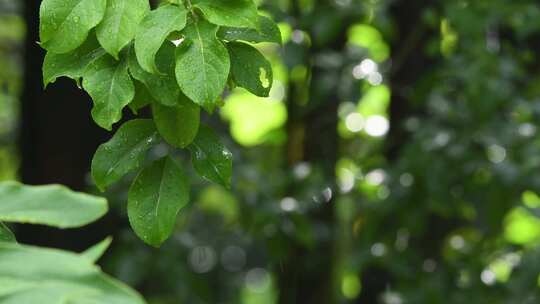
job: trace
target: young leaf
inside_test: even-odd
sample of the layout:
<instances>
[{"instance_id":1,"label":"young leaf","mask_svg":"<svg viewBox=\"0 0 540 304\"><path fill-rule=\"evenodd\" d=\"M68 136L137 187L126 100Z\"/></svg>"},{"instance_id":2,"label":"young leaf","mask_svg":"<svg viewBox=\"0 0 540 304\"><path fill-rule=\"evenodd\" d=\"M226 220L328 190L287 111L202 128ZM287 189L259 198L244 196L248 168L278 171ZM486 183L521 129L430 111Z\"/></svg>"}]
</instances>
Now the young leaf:
<instances>
[{"instance_id":1,"label":"young leaf","mask_svg":"<svg viewBox=\"0 0 540 304\"><path fill-rule=\"evenodd\" d=\"M235 41L239 40L253 43L270 42L280 44L282 44L282 40L281 33L276 23L270 18L265 16L259 15L258 18L260 26L259 30L248 28L221 27L218 32L218 37L225 40L230 41Z\"/></svg>"},{"instance_id":2,"label":"young leaf","mask_svg":"<svg viewBox=\"0 0 540 304\"><path fill-rule=\"evenodd\" d=\"M189 147L191 154L192 162L195 169L199 175L209 180L229 188L231 183L232 167L232 153L220 142L218 138L209 127L201 126L198 134L193 143Z\"/></svg>"},{"instance_id":3,"label":"young leaf","mask_svg":"<svg viewBox=\"0 0 540 304\"><path fill-rule=\"evenodd\" d=\"M216 33L217 27L203 20L200 20L187 26L184 32L186 38L190 41L189 45L178 48L176 58L176 78L183 93L197 104L201 106L210 112L215 108L218 98L222 94L226 84L230 68L230 59L227 50L223 45L216 37Z\"/></svg>"},{"instance_id":4,"label":"young leaf","mask_svg":"<svg viewBox=\"0 0 540 304\"><path fill-rule=\"evenodd\" d=\"M180 88L179 88L174 75L175 71L175 61L174 56L176 48L171 42L165 42L156 55L156 64L158 69L167 74L153 74L146 71L139 65L133 47L130 51L129 60L129 69L132 76L136 79L145 84L153 98L164 105L172 106L176 105L181 94Z\"/></svg>"},{"instance_id":5,"label":"young leaf","mask_svg":"<svg viewBox=\"0 0 540 304\"><path fill-rule=\"evenodd\" d=\"M121 282L113 279L104 273L88 259L80 255L65 251L28 246L12 243L0 242L0 287L0 303L22 304L29 303L57 304L62 303L142 304L146 303L141 296Z\"/></svg>"},{"instance_id":6,"label":"young leaf","mask_svg":"<svg viewBox=\"0 0 540 304\"><path fill-rule=\"evenodd\" d=\"M106 12L102 22L96 28L97 37L100 43L107 52L118 60L118 54L134 37L137 31L139 23L150 10L149 2L146 0L108 0Z\"/></svg>"},{"instance_id":7,"label":"young leaf","mask_svg":"<svg viewBox=\"0 0 540 304\"><path fill-rule=\"evenodd\" d=\"M191 2L193 5L201 10L208 21L214 24L222 26L239 27L245 27L257 29L259 28L259 23L256 4L255 6L253 0L192 0Z\"/></svg>"},{"instance_id":8,"label":"young leaf","mask_svg":"<svg viewBox=\"0 0 540 304\"><path fill-rule=\"evenodd\" d=\"M122 125L110 141L100 146L95 153L92 163L92 175L95 182L99 189L103 191L109 186L131 171L139 168L144 160L147 151L159 142L159 136L152 120L146 119L136 119L127 122Z\"/></svg>"},{"instance_id":9,"label":"young leaf","mask_svg":"<svg viewBox=\"0 0 540 304\"><path fill-rule=\"evenodd\" d=\"M64 76L78 81L83 75L86 68L90 63L98 59L104 55L105 51L100 47L95 35L91 34L89 37L79 48L72 52L64 54L56 54L52 52L47 52L43 65L43 74L44 88L50 83L54 83L57 78Z\"/></svg>"},{"instance_id":10,"label":"young leaf","mask_svg":"<svg viewBox=\"0 0 540 304\"><path fill-rule=\"evenodd\" d=\"M7 222L27 223L47 225L60 228L71 228L80 227L92 222L104 215L107 211L107 201L103 198L98 197L72 191L67 188L58 185L38 186L27 186L14 182L2 182L0 185L0 220Z\"/></svg>"},{"instance_id":11,"label":"young leaf","mask_svg":"<svg viewBox=\"0 0 540 304\"><path fill-rule=\"evenodd\" d=\"M178 212L189 202L189 187L188 180L183 171L169 156L155 162L149 167L143 170L135 180L130 188L128 196L128 214L129 220L136 234L145 242L153 246L158 247L169 237L173 230Z\"/></svg>"},{"instance_id":12,"label":"young leaf","mask_svg":"<svg viewBox=\"0 0 540 304\"><path fill-rule=\"evenodd\" d=\"M100 23L104 16L106 8L106 0L45 0L41 3L40 12L40 34L41 46L45 49L52 52L60 54L69 52L79 47L86 39L90 30Z\"/></svg>"},{"instance_id":13,"label":"young leaf","mask_svg":"<svg viewBox=\"0 0 540 304\"><path fill-rule=\"evenodd\" d=\"M94 102L94 107L92 111L92 115L96 123L100 126L108 130L112 130L112 125L120 120L122 116L122 109L126 106L133 100L135 93L135 89L132 80L129 75L127 61L116 62L111 56L104 56L99 59L91 63L86 70L83 77L83 87L90 95Z\"/></svg>"},{"instance_id":14,"label":"young leaf","mask_svg":"<svg viewBox=\"0 0 540 304\"><path fill-rule=\"evenodd\" d=\"M1 222L0 223L0 242L16 242L15 236L7 226Z\"/></svg>"},{"instance_id":15,"label":"young leaf","mask_svg":"<svg viewBox=\"0 0 540 304\"><path fill-rule=\"evenodd\" d=\"M154 120L161 136L171 145L180 148L185 148L193 141L198 132L200 121L200 107L192 102L187 97L182 96L175 107L169 107L154 103L152 106Z\"/></svg>"},{"instance_id":16,"label":"young leaf","mask_svg":"<svg viewBox=\"0 0 540 304\"><path fill-rule=\"evenodd\" d=\"M231 68L233 80L237 85L246 89L255 95L262 97L268 97L273 81L273 74L271 65L261 53L256 49L248 44L237 42L232 42L228 44L229 51L231 58Z\"/></svg>"},{"instance_id":17,"label":"young leaf","mask_svg":"<svg viewBox=\"0 0 540 304\"><path fill-rule=\"evenodd\" d=\"M169 35L173 32L182 30L186 26L187 16L187 12L183 6L172 5L168 4L160 7L146 15L139 27L138 32L135 37L135 41L134 45L137 58L139 63L143 69L150 73L159 74L159 70L156 66L155 60L156 54Z\"/></svg>"},{"instance_id":18,"label":"young leaf","mask_svg":"<svg viewBox=\"0 0 540 304\"><path fill-rule=\"evenodd\" d=\"M106 252L110 245L112 241L112 237L107 237L107 238L89 248L80 254L84 257L93 263L97 262L103 255Z\"/></svg>"}]
</instances>

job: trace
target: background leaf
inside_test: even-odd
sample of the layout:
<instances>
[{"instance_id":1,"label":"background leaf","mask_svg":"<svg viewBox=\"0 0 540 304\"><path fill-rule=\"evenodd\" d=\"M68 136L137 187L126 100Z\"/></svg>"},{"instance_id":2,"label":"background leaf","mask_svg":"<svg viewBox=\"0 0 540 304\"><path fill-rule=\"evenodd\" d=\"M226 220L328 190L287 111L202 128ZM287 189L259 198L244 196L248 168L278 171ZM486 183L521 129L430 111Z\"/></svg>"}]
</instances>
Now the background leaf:
<instances>
[{"instance_id":1,"label":"background leaf","mask_svg":"<svg viewBox=\"0 0 540 304\"><path fill-rule=\"evenodd\" d=\"M61 228L70 228L81 227L98 219L104 215L107 211L107 201L103 198L92 196L87 194L74 192L63 186L58 185L36 186L26 186L16 182L2 182L0 185L0 221L22 223L41 224Z\"/></svg>"},{"instance_id":2,"label":"background leaf","mask_svg":"<svg viewBox=\"0 0 540 304\"><path fill-rule=\"evenodd\" d=\"M175 78L175 61L174 56L176 48L171 42L165 42L157 53L156 56L156 63L158 70L163 73L153 74L146 71L139 65L133 47L130 51L129 60L129 69L132 76L144 84L153 98L164 105L172 106L177 105L181 92Z\"/></svg>"},{"instance_id":3,"label":"background leaf","mask_svg":"<svg viewBox=\"0 0 540 304\"><path fill-rule=\"evenodd\" d=\"M97 26L96 31L98 40L105 50L114 57L118 59L118 54L134 37L140 23L144 17L150 10L149 2L146 0L108 0L106 12L103 21Z\"/></svg>"},{"instance_id":4,"label":"background leaf","mask_svg":"<svg viewBox=\"0 0 540 304\"><path fill-rule=\"evenodd\" d=\"M139 63L143 69L150 73L159 74L159 70L156 66L155 59L156 54L163 44L170 33L181 30L185 27L187 19L187 13L184 7L173 5L164 5L150 12L143 20L136 35L134 44L137 58Z\"/></svg>"},{"instance_id":5,"label":"background leaf","mask_svg":"<svg viewBox=\"0 0 540 304\"><path fill-rule=\"evenodd\" d=\"M128 106L134 114L137 114L139 110L147 106L153 102L154 100L153 96L150 93L147 87L142 83L140 81L134 80L135 95L133 99Z\"/></svg>"},{"instance_id":6,"label":"background leaf","mask_svg":"<svg viewBox=\"0 0 540 304\"><path fill-rule=\"evenodd\" d=\"M127 122L121 126L112 139L98 148L94 156L92 163L92 176L97 185L101 190L105 190L108 186L117 181L123 176L133 170L139 168L144 160L147 151L159 141L159 135L152 120L148 119L136 119Z\"/></svg>"},{"instance_id":7,"label":"background leaf","mask_svg":"<svg viewBox=\"0 0 540 304\"><path fill-rule=\"evenodd\" d=\"M135 90L133 82L129 75L127 61L116 62L111 56L104 56L90 64L85 72L83 80L83 87L90 95L94 102L94 106L92 110L92 115L96 123L103 128L111 131L112 125L120 120L122 116L122 109L126 106L133 100L135 94Z\"/></svg>"},{"instance_id":8,"label":"background leaf","mask_svg":"<svg viewBox=\"0 0 540 304\"><path fill-rule=\"evenodd\" d=\"M189 198L189 187L188 180L183 171L172 158L166 157L153 163L147 168L142 171L133 183L129 191L128 200L128 214L129 220L136 234L145 242L153 246L158 247L169 237L173 230L176 220L177 215L181 208L188 204Z\"/></svg>"},{"instance_id":9,"label":"background leaf","mask_svg":"<svg viewBox=\"0 0 540 304\"><path fill-rule=\"evenodd\" d=\"M215 135L211 129L205 126L201 126L198 134L195 140L189 147L191 154L193 165L198 174L203 177L226 187L230 187L232 171L232 154L219 140L219 138Z\"/></svg>"},{"instance_id":10,"label":"background leaf","mask_svg":"<svg viewBox=\"0 0 540 304\"><path fill-rule=\"evenodd\" d=\"M182 96L179 101L177 106L171 107L163 106L156 103L152 105L154 120L161 136L170 144L179 148L184 148L192 142L197 134L200 122L200 107L192 102L187 97Z\"/></svg>"},{"instance_id":11,"label":"background leaf","mask_svg":"<svg viewBox=\"0 0 540 304\"><path fill-rule=\"evenodd\" d=\"M90 30L100 23L104 16L106 7L106 0L45 0L41 3L40 12L40 34L41 46L45 49L52 52L61 54L69 52L79 47L86 39Z\"/></svg>"}]
</instances>

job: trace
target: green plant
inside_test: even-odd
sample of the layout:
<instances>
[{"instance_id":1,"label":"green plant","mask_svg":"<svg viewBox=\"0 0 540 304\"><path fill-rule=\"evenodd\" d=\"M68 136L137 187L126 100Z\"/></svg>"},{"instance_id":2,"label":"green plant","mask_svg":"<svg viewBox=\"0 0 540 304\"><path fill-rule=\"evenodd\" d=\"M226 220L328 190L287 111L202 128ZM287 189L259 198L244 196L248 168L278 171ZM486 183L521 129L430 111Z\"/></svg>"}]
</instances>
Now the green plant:
<instances>
[{"instance_id":1,"label":"green plant","mask_svg":"<svg viewBox=\"0 0 540 304\"><path fill-rule=\"evenodd\" d=\"M137 293L118 281L101 272L95 263L105 251L110 243L110 238L105 240L80 254L53 249L42 248L18 244L13 234L3 222L7 222L41 224L59 228L73 228L80 227L96 220L107 212L107 203L105 199L71 191L65 187L56 185L40 186L25 186L15 182L0 183L0 196L2 200L0 207L0 303L6 304L13 303L80 303L141 304L145 302Z\"/></svg>"},{"instance_id":2,"label":"green plant","mask_svg":"<svg viewBox=\"0 0 540 304\"><path fill-rule=\"evenodd\" d=\"M92 175L99 189L104 190L129 172L140 170L129 191L128 214L133 229L142 240L153 246L160 246L171 234L177 213L189 202L189 182L183 169L169 156L156 161L146 168L141 168L146 152L162 140L176 149L189 149L195 170L203 177L226 187L231 186L232 155L210 128L200 125L201 108L210 114L222 104L221 97L226 88L241 87L258 96L268 96L273 80L271 66L262 54L249 43L270 42L281 43L281 36L276 24L270 19L259 14L253 0L170 0L152 11L147 0L43 0L40 11L40 44L47 52L43 66L44 86L63 76L74 79L93 99L92 117L99 126L108 130L122 119L123 109L127 106L135 113L148 105L152 110L152 119L137 119L124 123L111 140L98 148L92 163Z\"/></svg>"}]
</instances>

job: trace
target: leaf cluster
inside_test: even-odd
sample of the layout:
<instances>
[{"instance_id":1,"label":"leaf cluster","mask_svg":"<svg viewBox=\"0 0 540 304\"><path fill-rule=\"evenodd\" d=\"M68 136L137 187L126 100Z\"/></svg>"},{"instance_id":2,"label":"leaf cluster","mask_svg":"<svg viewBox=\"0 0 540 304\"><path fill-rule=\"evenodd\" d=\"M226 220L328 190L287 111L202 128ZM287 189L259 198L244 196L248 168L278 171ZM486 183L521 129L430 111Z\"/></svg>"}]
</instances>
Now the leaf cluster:
<instances>
[{"instance_id":1,"label":"leaf cluster","mask_svg":"<svg viewBox=\"0 0 540 304\"><path fill-rule=\"evenodd\" d=\"M43 77L45 87L60 77L73 78L93 99L92 117L100 127L109 130L121 120L124 108L128 107L135 113L146 106L152 109L152 119L134 119L123 124L110 141L99 147L92 162L92 175L97 185L102 191L131 171L140 170L129 191L128 212L130 222L138 236L150 245L159 246L172 232L177 213L189 203L189 182L184 170L169 155L142 169L147 151L163 141L176 149L189 149L194 168L202 177L227 187L231 186L232 155L210 128L200 125L201 110L211 113L222 103L221 96L227 88L242 87L255 95L265 97L269 95L273 77L271 65L253 44L263 42L281 43L281 36L278 27L270 18L260 15L253 0L198 0L170 1L152 10L147 0L44 0L40 9L40 44L47 52L43 66Z\"/></svg>"}]
</instances>

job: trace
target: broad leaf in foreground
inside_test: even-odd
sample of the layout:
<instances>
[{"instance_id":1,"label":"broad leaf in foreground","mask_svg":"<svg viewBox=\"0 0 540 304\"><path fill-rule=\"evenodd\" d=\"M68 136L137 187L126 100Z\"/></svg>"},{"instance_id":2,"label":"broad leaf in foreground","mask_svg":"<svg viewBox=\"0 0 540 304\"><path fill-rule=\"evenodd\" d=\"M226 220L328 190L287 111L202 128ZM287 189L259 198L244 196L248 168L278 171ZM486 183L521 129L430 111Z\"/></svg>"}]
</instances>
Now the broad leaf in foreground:
<instances>
[{"instance_id":1,"label":"broad leaf in foreground","mask_svg":"<svg viewBox=\"0 0 540 304\"><path fill-rule=\"evenodd\" d=\"M222 39L230 41L235 41L239 40L254 43L268 42L280 44L282 43L282 39L280 30L275 22L270 18L265 16L259 15L258 17L260 26L259 30L250 28L222 27L218 30L218 36Z\"/></svg>"},{"instance_id":2,"label":"broad leaf in foreground","mask_svg":"<svg viewBox=\"0 0 540 304\"><path fill-rule=\"evenodd\" d=\"M52 303L56 304L65 303L122 304L145 304L144 300L134 291L122 283L111 278L102 272L88 259L80 255L64 251L26 246L13 243L0 242L0 303L18 304L29 303Z\"/></svg>"},{"instance_id":3,"label":"broad leaf in foreground","mask_svg":"<svg viewBox=\"0 0 540 304\"><path fill-rule=\"evenodd\" d=\"M201 126L198 134L195 140L189 147L191 154L192 162L195 169L199 175L211 181L218 183L226 187L230 187L232 171L232 154L219 140L219 138L215 135L211 129L205 126Z\"/></svg>"},{"instance_id":4,"label":"broad leaf in foreground","mask_svg":"<svg viewBox=\"0 0 540 304\"><path fill-rule=\"evenodd\" d=\"M108 130L112 130L112 125L120 120L122 116L122 109L126 106L133 100L135 94L135 90L133 82L128 72L127 60L123 60L118 62L111 57L107 55L91 63L86 70L83 79L83 87L90 95L94 102L94 106L92 110L92 115L96 123L103 128Z\"/></svg>"},{"instance_id":5,"label":"broad leaf in foreground","mask_svg":"<svg viewBox=\"0 0 540 304\"><path fill-rule=\"evenodd\" d=\"M103 20L96 28L97 37L100 43L106 51L114 57L118 59L118 54L134 37L137 31L139 24L150 9L149 0L108 0L106 12Z\"/></svg>"},{"instance_id":6,"label":"broad leaf in foreground","mask_svg":"<svg viewBox=\"0 0 540 304\"><path fill-rule=\"evenodd\" d=\"M69 52L79 47L86 39L90 30L100 23L104 16L106 8L106 0L45 0L41 3L40 10L40 34L41 46L45 49L54 53L60 54Z\"/></svg>"},{"instance_id":7,"label":"broad leaf in foreground","mask_svg":"<svg viewBox=\"0 0 540 304\"><path fill-rule=\"evenodd\" d=\"M150 73L159 74L160 72L157 67L155 61L155 56L169 35L173 32L182 30L185 27L187 19L187 10L182 6L169 4L160 7L150 12L143 20L139 27L139 30L135 37L135 41L134 45L137 58L139 63L143 69Z\"/></svg>"},{"instance_id":8,"label":"broad leaf in foreground","mask_svg":"<svg viewBox=\"0 0 540 304\"><path fill-rule=\"evenodd\" d=\"M148 119L136 119L127 122L121 126L112 139L98 148L94 156L92 163L92 175L95 182L99 189L103 191L109 186L120 179L126 174L140 167L145 158L147 151L152 147L159 142L159 136L152 120Z\"/></svg>"},{"instance_id":9,"label":"broad leaf in foreground","mask_svg":"<svg viewBox=\"0 0 540 304\"><path fill-rule=\"evenodd\" d=\"M180 148L185 148L193 141L199 130L200 118L200 107L188 99L183 95L178 102L178 105L173 107L169 107L158 104L153 104L152 107L154 120L161 136L171 145Z\"/></svg>"},{"instance_id":10,"label":"broad leaf in foreground","mask_svg":"<svg viewBox=\"0 0 540 304\"><path fill-rule=\"evenodd\" d=\"M0 185L0 221L21 223L40 224L61 228L71 228L80 227L90 223L102 217L107 211L107 201L103 198L92 196L87 194L74 192L63 186L58 185L36 186L26 186L16 182L2 182Z\"/></svg>"},{"instance_id":11,"label":"broad leaf in foreground","mask_svg":"<svg viewBox=\"0 0 540 304\"><path fill-rule=\"evenodd\" d=\"M156 55L156 64L161 74L153 74L146 71L139 65L133 47L129 53L129 69L132 76L139 81L145 84L146 87L153 98L164 105L172 106L176 105L181 94L181 92L175 78L175 61L174 56L176 48L173 43L167 41L162 46Z\"/></svg>"},{"instance_id":12,"label":"broad leaf in foreground","mask_svg":"<svg viewBox=\"0 0 540 304\"><path fill-rule=\"evenodd\" d=\"M222 26L239 27L245 27L257 29L259 28L259 23L257 11L257 7L252 0L192 0L191 3L202 11L207 20L214 24Z\"/></svg>"},{"instance_id":13,"label":"broad leaf in foreground","mask_svg":"<svg viewBox=\"0 0 540 304\"><path fill-rule=\"evenodd\" d=\"M229 51L231 58L231 69L234 82L239 86L244 88L253 94L262 97L268 97L273 81L273 74L271 65L259 51L253 47L245 43L237 42L232 42L228 44Z\"/></svg>"},{"instance_id":14,"label":"broad leaf in foreground","mask_svg":"<svg viewBox=\"0 0 540 304\"><path fill-rule=\"evenodd\" d=\"M128 196L128 216L132 227L137 235L145 242L156 247L160 246L170 235L173 231L177 215L181 208L188 204L189 198L189 187L188 180L183 171L173 159L167 157L155 162L143 170L135 180L130 188Z\"/></svg>"},{"instance_id":15,"label":"broad leaf in foreground","mask_svg":"<svg viewBox=\"0 0 540 304\"><path fill-rule=\"evenodd\" d=\"M211 112L215 107L218 99L223 92L227 81L230 69L230 59L227 50L222 43L216 37L217 27L203 20L188 25L184 31L184 34L190 43L179 47L176 56L176 78L180 87L185 95L208 111Z\"/></svg>"}]
</instances>

